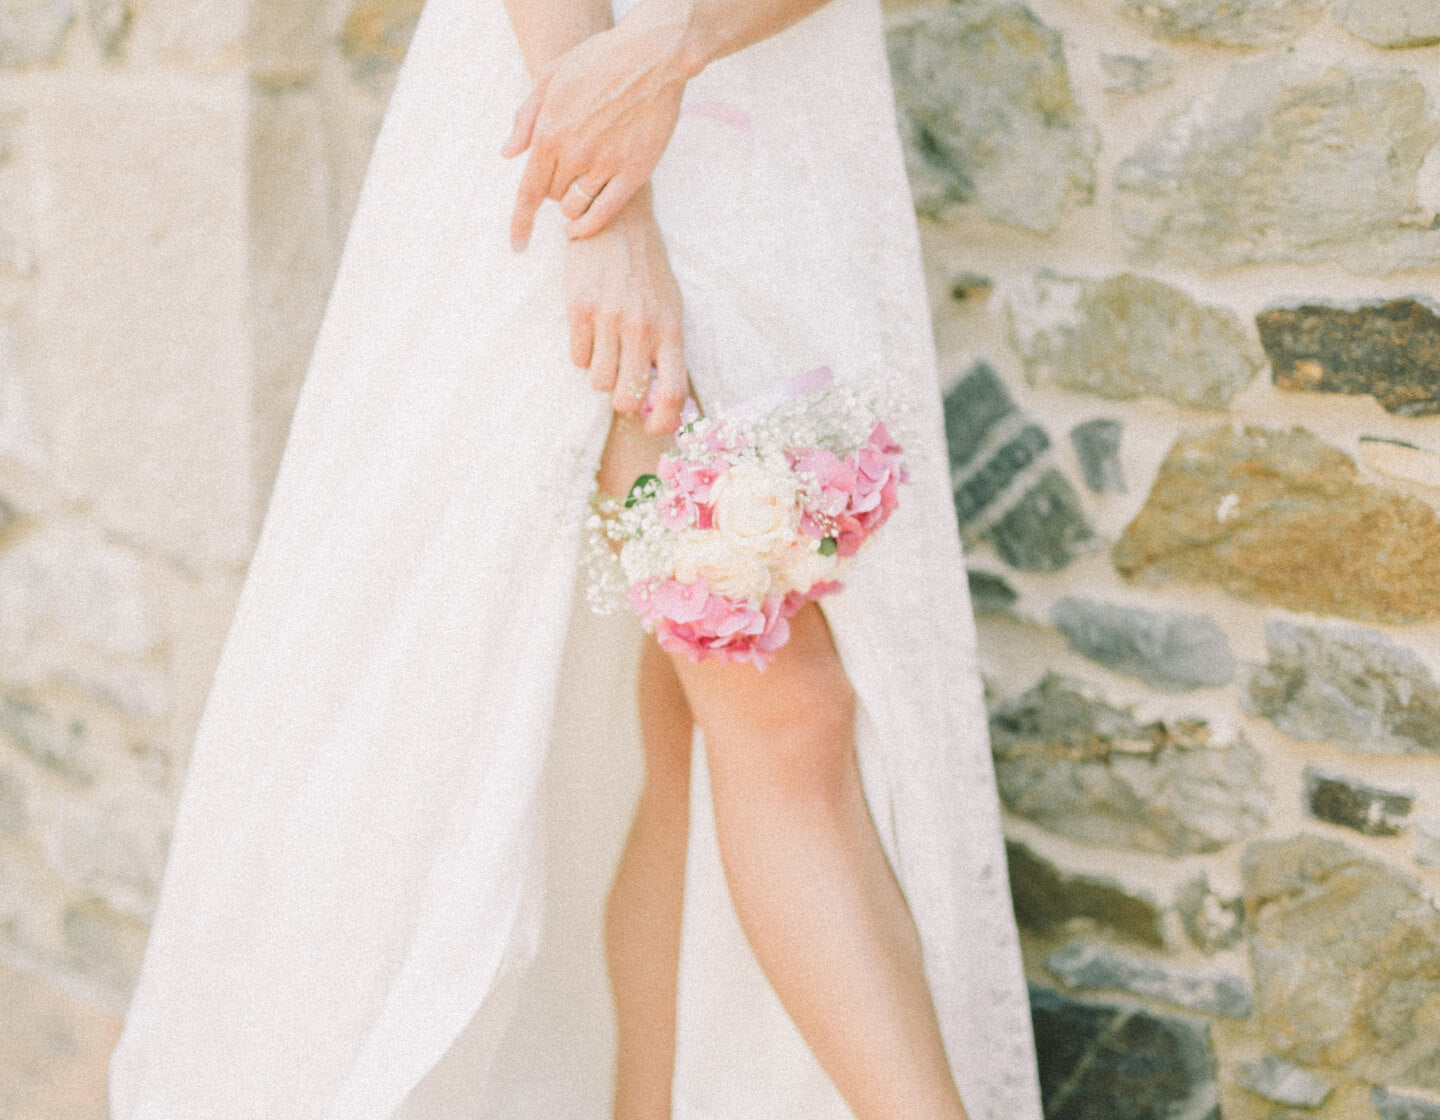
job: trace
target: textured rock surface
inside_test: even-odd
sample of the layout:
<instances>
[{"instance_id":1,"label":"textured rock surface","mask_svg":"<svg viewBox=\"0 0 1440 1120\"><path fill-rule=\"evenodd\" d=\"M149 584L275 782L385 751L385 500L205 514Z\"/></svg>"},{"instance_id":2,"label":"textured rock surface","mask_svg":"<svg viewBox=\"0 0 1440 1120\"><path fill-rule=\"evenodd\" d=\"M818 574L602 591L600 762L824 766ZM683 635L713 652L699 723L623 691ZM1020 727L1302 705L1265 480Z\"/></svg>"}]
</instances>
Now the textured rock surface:
<instances>
[{"instance_id":1,"label":"textured rock surface","mask_svg":"<svg viewBox=\"0 0 1440 1120\"><path fill-rule=\"evenodd\" d=\"M66 33L75 15L70 0L0 0L0 66L13 67L54 60L59 52Z\"/></svg>"},{"instance_id":2,"label":"textured rock surface","mask_svg":"<svg viewBox=\"0 0 1440 1120\"><path fill-rule=\"evenodd\" d=\"M1176 692L1201 687L1219 687L1229 682L1235 674L1236 661L1223 631L1211 620L1203 616L1121 606L1070 595L1054 603L1050 620L1066 637L1072 649L1117 672L1133 676L1162 691Z\"/></svg>"},{"instance_id":3,"label":"textured rock surface","mask_svg":"<svg viewBox=\"0 0 1440 1120\"><path fill-rule=\"evenodd\" d=\"M991 715L990 728L1000 794L1009 810L1058 834L1086 843L1173 855L1215 851L1258 830L1265 821L1270 800L1259 755L1242 737L1224 744L1213 742L1211 728L1203 719L1139 724L1130 713L1084 694L1080 686L1049 673L1040 683L1022 695L998 706Z\"/></svg>"},{"instance_id":4,"label":"textured rock surface","mask_svg":"<svg viewBox=\"0 0 1440 1120\"><path fill-rule=\"evenodd\" d=\"M1332 1093L1332 1087L1307 1070L1274 1056L1267 1056L1257 1061L1243 1064L1238 1068L1235 1080L1241 1087L1274 1103L1308 1109L1319 1108Z\"/></svg>"},{"instance_id":5,"label":"textured rock surface","mask_svg":"<svg viewBox=\"0 0 1440 1120\"><path fill-rule=\"evenodd\" d=\"M919 211L933 217L944 216L958 204L973 202L988 219L1034 230L1052 230L1071 206L1092 200L1094 137L1072 92L1059 33L1039 21L1026 5L985 0L956 0L892 28L888 34L889 52L912 186Z\"/></svg>"},{"instance_id":6,"label":"textured rock surface","mask_svg":"<svg viewBox=\"0 0 1440 1120\"><path fill-rule=\"evenodd\" d=\"M116 57L120 54L132 23L134 14L131 0L87 0L86 11L91 32L104 53L110 57Z\"/></svg>"},{"instance_id":7,"label":"textured rock surface","mask_svg":"<svg viewBox=\"0 0 1440 1120\"><path fill-rule=\"evenodd\" d=\"M1413 878L1335 841L1302 835L1290 839L1257 841L1247 850L1244 869L1259 1023L1272 1049L1304 1065L1342 1068L1373 1082L1405 1084L1427 1089L1440 1089L1440 912Z\"/></svg>"},{"instance_id":8,"label":"textured rock surface","mask_svg":"<svg viewBox=\"0 0 1440 1120\"><path fill-rule=\"evenodd\" d=\"M1074 942L1047 957L1045 966L1068 987L1074 989L1114 989L1157 1000L1195 1011L1242 1019L1251 1015L1253 1000L1248 984L1242 977L1222 972L1197 972L1124 954L1097 942Z\"/></svg>"},{"instance_id":9,"label":"textured rock surface","mask_svg":"<svg viewBox=\"0 0 1440 1120\"><path fill-rule=\"evenodd\" d=\"M1208 1024L1187 1018L1156 1015L1136 1008L1077 1001L1047 989L1031 987L1031 1001L1041 1085L1048 1120L1220 1120L1219 1094Z\"/></svg>"},{"instance_id":10,"label":"textured rock surface","mask_svg":"<svg viewBox=\"0 0 1440 1120\"><path fill-rule=\"evenodd\" d=\"M1105 76L1105 91L1112 93L1126 95L1141 93L1166 87L1173 82L1174 74L1173 60L1167 56L1159 53L1145 56L1122 54L1106 54L1102 56L1102 66Z\"/></svg>"},{"instance_id":11,"label":"textured rock surface","mask_svg":"<svg viewBox=\"0 0 1440 1120\"><path fill-rule=\"evenodd\" d=\"M78 719L66 719L44 706L37 697L20 690L10 690L0 698L0 737L40 766L72 782L83 785L93 780L95 762L87 748L86 726Z\"/></svg>"},{"instance_id":12,"label":"textured rock surface","mask_svg":"<svg viewBox=\"0 0 1440 1120\"><path fill-rule=\"evenodd\" d=\"M1019 841L1007 841L1008 871L1017 918L1022 925L1039 932L1049 932L1077 919L1100 926L1128 939L1156 948L1165 946L1165 909L1155 898L1128 889L1112 879L1063 871Z\"/></svg>"},{"instance_id":13,"label":"textured rock surface","mask_svg":"<svg viewBox=\"0 0 1440 1120\"><path fill-rule=\"evenodd\" d=\"M1126 273L1101 280L1076 279L1043 274L1013 289L1007 301L1012 339L1031 383L1044 382L1117 400L1152 394L1186 407L1215 410L1224 409L1234 395L1249 383L1263 363L1260 354L1246 334L1238 317L1228 310L1201 306L1179 289L1155 280Z\"/></svg>"},{"instance_id":14,"label":"textured rock surface","mask_svg":"<svg viewBox=\"0 0 1440 1120\"><path fill-rule=\"evenodd\" d=\"M1370 1093L1370 1101L1382 1120L1440 1120L1440 1104L1401 1095L1376 1085Z\"/></svg>"},{"instance_id":15,"label":"textured rock surface","mask_svg":"<svg viewBox=\"0 0 1440 1120\"><path fill-rule=\"evenodd\" d=\"M1425 867L1440 868L1440 817L1428 816L1415 821L1414 856L1417 863Z\"/></svg>"},{"instance_id":16,"label":"textured rock surface","mask_svg":"<svg viewBox=\"0 0 1440 1120\"><path fill-rule=\"evenodd\" d=\"M1369 469L1392 478L1440 490L1440 454L1420 448L1406 441L1388 438L1361 436L1359 442L1360 461Z\"/></svg>"},{"instance_id":17,"label":"textured rock surface","mask_svg":"<svg viewBox=\"0 0 1440 1120\"><path fill-rule=\"evenodd\" d=\"M1101 418L1083 422L1071 429L1070 436L1086 485L1094 493L1124 493L1127 489L1119 453L1123 431L1123 422L1113 419Z\"/></svg>"},{"instance_id":18,"label":"textured rock surface","mask_svg":"<svg viewBox=\"0 0 1440 1120\"><path fill-rule=\"evenodd\" d=\"M1380 836L1398 835L1407 825L1415 800L1413 793L1385 790L1346 777L1324 773L1307 766L1304 776L1305 783L1304 794L1306 807L1310 814L1320 820L1352 829L1365 835Z\"/></svg>"},{"instance_id":19,"label":"textured rock surface","mask_svg":"<svg viewBox=\"0 0 1440 1120\"><path fill-rule=\"evenodd\" d=\"M1180 580L1217 585L1240 596L1293 609L1339 615L1363 621L1408 622L1440 617L1440 520L1428 504L1361 481L1350 457L1305 431L1220 427L1182 435L1167 454L1147 501L1112 549L1114 564L1123 576L1155 585Z\"/></svg>"},{"instance_id":20,"label":"textured rock surface","mask_svg":"<svg viewBox=\"0 0 1440 1120\"><path fill-rule=\"evenodd\" d=\"M1310 305L1265 311L1256 318L1261 340L1272 367L1274 383L1282 389L1373 395L1387 411L1404 416L1425 416L1440 413L1440 317L1428 307L1413 300L1397 300L1352 310Z\"/></svg>"},{"instance_id":21,"label":"textured rock surface","mask_svg":"<svg viewBox=\"0 0 1440 1120\"><path fill-rule=\"evenodd\" d=\"M350 62L355 79L381 96L385 95L404 57L425 0L357 0L346 19L341 32L340 43L344 55Z\"/></svg>"},{"instance_id":22,"label":"textured rock surface","mask_svg":"<svg viewBox=\"0 0 1440 1120\"><path fill-rule=\"evenodd\" d=\"M1206 877L1202 876L1183 885L1176 893L1175 906L1187 934L1196 946L1209 953L1234 947L1240 942L1244 928L1244 910L1243 899L1222 897L1214 891Z\"/></svg>"},{"instance_id":23,"label":"textured rock surface","mask_svg":"<svg viewBox=\"0 0 1440 1120\"><path fill-rule=\"evenodd\" d=\"M1440 42L1440 7L1431 0L1333 0L1332 16L1339 25L1368 42L1384 47L1397 48L1424 46Z\"/></svg>"},{"instance_id":24,"label":"textured rock surface","mask_svg":"<svg viewBox=\"0 0 1440 1120\"><path fill-rule=\"evenodd\" d=\"M1355 752L1398 754L1440 754L1440 689L1428 666L1414 653L1378 633L1354 627L1313 627L1273 618L1266 624L1267 664L1252 671L1241 696L1247 711L1271 720L1285 733L1297 739L1324 741Z\"/></svg>"},{"instance_id":25,"label":"textured rock surface","mask_svg":"<svg viewBox=\"0 0 1440 1120\"><path fill-rule=\"evenodd\" d=\"M1002 577L993 573L971 569L967 573L968 583L972 606L977 613L1009 614L1014 604L1018 601L1019 595Z\"/></svg>"},{"instance_id":26,"label":"textured rock surface","mask_svg":"<svg viewBox=\"0 0 1440 1120\"><path fill-rule=\"evenodd\" d=\"M1167 39L1246 47L1273 46L1288 42L1316 21L1324 10L1327 0L1120 0L1120 9L1146 27L1151 33Z\"/></svg>"},{"instance_id":27,"label":"textured rock surface","mask_svg":"<svg viewBox=\"0 0 1440 1120\"><path fill-rule=\"evenodd\" d=\"M944 412L956 514L967 545L988 539L1005 562L1022 571L1057 571L1100 544L1090 528L1071 484L1052 466L1049 438L1045 430L1019 411L999 377L987 363L978 363L945 395Z\"/></svg>"},{"instance_id":28,"label":"textured rock surface","mask_svg":"<svg viewBox=\"0 0 1440 1120\"><path fill-rule=\"evenodd\" d=\"M1422 85L1415 75L1398 70L1336 66L1320 71L1314 65L1272 57L1235 66L1212 99L1178 115L1122 162L1116 174L1116 219L1137 259L1213 269L1251 262L1336 260L1357 271L1384 273L1404 268L1433 267L1440 259L1440 230L1430 228L1433 212L1420 204L1417 186L1420 169L1440 130Z\"/></svg>"}]
</instances>

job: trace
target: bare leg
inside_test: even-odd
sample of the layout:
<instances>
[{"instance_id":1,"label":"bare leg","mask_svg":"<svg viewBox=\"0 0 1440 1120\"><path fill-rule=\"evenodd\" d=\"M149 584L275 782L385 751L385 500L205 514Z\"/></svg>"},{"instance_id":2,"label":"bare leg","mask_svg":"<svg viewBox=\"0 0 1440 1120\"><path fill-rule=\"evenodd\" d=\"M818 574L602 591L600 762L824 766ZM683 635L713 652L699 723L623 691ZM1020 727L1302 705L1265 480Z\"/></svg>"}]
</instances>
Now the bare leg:
<instances>
[{"instance_id":1,"label":"bare leg","mask_svg":"<svg viewBox=\"0 0 1440 1120\"><path fill-rule=\"evenodd\" d=\"M792 639L762 676L750 666L674 661L691 710L705 733L721 855L736 911L760 965L804 1038L860 1120L965 1120L966 1114L950 1074L924 973L914 924L879 841L861 790L853 736L854 701L823 616L813 603L792 618Z\"/></svg>"},{"instance_id":2,"label":"bare leg","mask_svg":"<svg viewBox=\"0 0 1440 1120\"><path fill-rule=\"evenodd\" d=\"M617 1015L618 1041L614 1120L670 1120L675 1046L676 1002L689 813L689 783L693 721L672 664L651 639L642 648L638 696L646 775L637 810L608 899L605 918L607 958ZM647 436L631 421L616 417L603 458L599 481L606 493L624 494L634 477L652 468L668 440Z\"/></svg>"}]
</instances>

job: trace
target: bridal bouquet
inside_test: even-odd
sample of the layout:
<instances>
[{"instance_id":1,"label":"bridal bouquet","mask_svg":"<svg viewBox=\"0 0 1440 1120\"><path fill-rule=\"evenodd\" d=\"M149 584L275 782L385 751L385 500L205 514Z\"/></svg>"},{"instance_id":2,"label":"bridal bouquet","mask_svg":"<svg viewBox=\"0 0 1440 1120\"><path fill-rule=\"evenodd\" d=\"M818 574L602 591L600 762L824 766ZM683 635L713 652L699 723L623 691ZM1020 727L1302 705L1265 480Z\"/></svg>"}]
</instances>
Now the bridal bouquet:
<instances>
[{"instance_id":1,"label":"bridal bouquet","mask_svg":"<svg viewBox=\"0 0 1440 1120\"><path fill-rule=\"evenodd\" d=\"M788 382L778 390L716 417L698 417L691 405L672 452L661 457L656 473L639 477L623 500L599 498L592 523L593 556L611 557L608 575L602 565L592 586L592 602L603 609L607 593L622 584L624 596L666 651L685 653L691 660L751 661L762 669L789 637L788 619L806 602L838 590L845 566L897 508L897 486L907 478L902 452L879 413L878 401L853 388L836 387L828 370L818 370ZM614 547L618 545L618 573L614 572Z\"/></svg>"}]
</instances>

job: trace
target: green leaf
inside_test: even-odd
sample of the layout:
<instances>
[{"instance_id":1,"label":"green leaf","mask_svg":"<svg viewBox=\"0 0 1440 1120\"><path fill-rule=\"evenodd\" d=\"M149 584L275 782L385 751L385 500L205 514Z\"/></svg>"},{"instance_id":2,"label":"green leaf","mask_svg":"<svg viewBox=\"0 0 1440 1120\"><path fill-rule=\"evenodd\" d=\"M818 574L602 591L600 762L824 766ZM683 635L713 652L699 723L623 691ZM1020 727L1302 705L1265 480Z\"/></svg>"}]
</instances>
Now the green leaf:
<instances>
[{"instance_id":1,"label":"green leaf","mask_svg":"<svg viewBox=\"0 0 1440 1120\"><path fill-rule=\"evenodd\" d=\"M624 506L629 509L642 501L654 498L660 489L661 481L656 474L644 474L635 479L624 501Z\"/></svg>"},{"instance_id":2,"label":"green leaf","mask_svg":"<svg viewBox=\"0 0 1440 1120\"><path fill-rule=\"evenodd\" d=\"M832 537L827 537L821 540L818 550L819 554L827 557L835 555L838 549L838 544L836 539Z\"/></svg>"}]
</instances>

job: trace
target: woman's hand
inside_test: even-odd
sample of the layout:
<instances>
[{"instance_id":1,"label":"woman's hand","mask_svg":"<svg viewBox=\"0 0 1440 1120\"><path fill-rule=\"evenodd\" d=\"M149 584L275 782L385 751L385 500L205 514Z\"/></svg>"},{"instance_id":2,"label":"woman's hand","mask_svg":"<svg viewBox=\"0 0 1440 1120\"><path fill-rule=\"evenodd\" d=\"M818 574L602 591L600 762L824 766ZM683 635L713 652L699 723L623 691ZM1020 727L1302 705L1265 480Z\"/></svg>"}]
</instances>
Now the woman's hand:
<instances>
[{"instance_id":1,"label":"woman's hand","mask_svg":"<svg viewBox=\"0 0 1440 1120\"><path fill-rule=\"evenodd\" d=\"M566 243L564 271L572 359L577 367L589 369L591 387L611 394L613 409L619 413L646 412L645 429L652 434L671 433L680 424L680 413L688 393L682 338L682 303L658 227L651 212L648 186L643 185L607 227L591 237Z\"/></svg>"},{"instance_id":2,"label":"woman's hand","mask_svg":"<svg viewBox=\"0 0 1440 1120\"><path fill-rule=\"evenodd\" d=\"M546 197L561 202L571 238L589 238L613 221L653 172L674 130L686 81L693 75L682 63L683 27L637 9L618 25L582 41L540 72L532 92L517 113L514 130L501 153L508 158L530 151L512 220L511 242L518 251L527 245L536 213Z\"/></svg>"}]
</instances>

